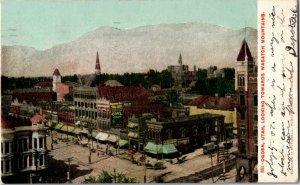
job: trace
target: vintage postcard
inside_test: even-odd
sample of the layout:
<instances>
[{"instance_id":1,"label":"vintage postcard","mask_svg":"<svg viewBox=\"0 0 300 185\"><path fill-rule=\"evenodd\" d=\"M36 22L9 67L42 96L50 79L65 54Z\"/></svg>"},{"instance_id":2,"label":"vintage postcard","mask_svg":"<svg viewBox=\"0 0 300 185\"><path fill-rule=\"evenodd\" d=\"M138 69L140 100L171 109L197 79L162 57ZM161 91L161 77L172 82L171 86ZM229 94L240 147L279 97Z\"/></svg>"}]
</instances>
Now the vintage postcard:
<instances>
[{"instance_id":1,"label":"vintage postcard","mask_svg":"<svg viewBox=\"0 0 300 185\"><path fill-rule=\"evenodd\" d=\"M102 0L1 0L1 183L75 183L213 183L294 183L298 181L298 23L298 2L293 0Z\"/></svg>"}]
</instances>

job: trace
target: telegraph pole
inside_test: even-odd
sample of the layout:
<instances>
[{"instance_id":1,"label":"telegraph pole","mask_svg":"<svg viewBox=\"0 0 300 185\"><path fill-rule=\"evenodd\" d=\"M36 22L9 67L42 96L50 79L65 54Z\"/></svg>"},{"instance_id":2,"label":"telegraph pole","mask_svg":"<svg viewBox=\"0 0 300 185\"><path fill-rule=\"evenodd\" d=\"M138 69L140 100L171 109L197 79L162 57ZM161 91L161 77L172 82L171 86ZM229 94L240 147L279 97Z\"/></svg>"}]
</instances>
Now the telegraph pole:
<instances>
[{"instance_id":1,"label":"telegraph pole","mask_svg":"<svg viewBox=\"0 0 300 185\"><path fill-rule=\"evenodd\" d=\"M212 152L210 152L211 164L211 173L212 179L212 183L214 183L214 176L213 169L214 171L213 166L213 156Z\"/></svg>"}]
</instances>

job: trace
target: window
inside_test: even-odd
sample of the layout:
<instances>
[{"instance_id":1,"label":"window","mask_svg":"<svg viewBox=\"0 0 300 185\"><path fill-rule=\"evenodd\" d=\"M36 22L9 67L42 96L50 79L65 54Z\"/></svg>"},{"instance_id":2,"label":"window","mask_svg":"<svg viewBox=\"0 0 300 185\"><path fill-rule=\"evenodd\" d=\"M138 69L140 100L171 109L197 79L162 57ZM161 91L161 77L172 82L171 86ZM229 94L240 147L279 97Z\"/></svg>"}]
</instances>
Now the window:
<instances>
[{"instance_id":1,"label":"window","mask_svg":"<svg viewBox=\"0 0 300 185\"><path fill-rule=\"evenodd\" d=\"M198 127L197 126L193 126L192 131L193 129L193 136L199 135L198 134Z\"/></svg>"},{"instance_id":2,"label":"window","mask_svg":"<svg viewBox=\"0 0 300 185\"><path fill-rule=\"evenodd\" d=\"M180 134L181 138L184 138L186 134L186 129L184 128L180 128Z\"/></svg>"},{"instance_id":3,"label":"window","mask_svg":"<svg viewBox=\"0 0 300 185\"><path fill-rule=\"evenodd\" d=\"M10 162L11 161L7 160L5 162L5 172L9 172L10 170Z\"/></svg>"},{"instance_id":4,"label":"window","mask_svg":"<svg viewBox=\"0 0 300 185\"><path fill-rule=\"evenodd\" d=\"M241 125L240 128L240 134L241 136L245 136L246 132L245 126L243 125Z\"/></svg>"},{"instance_id":5,"label":"window","mask_svg":"<svg viewBox=\"0 0 300 185\"><path fill-rule=\"evenodd\" d=\"M39 158L40 166L44 165L44 155L40 155Z\"/></svg>"},{"instance_id":6,"label":"window","mask_svg":"<svg viewBox=\"0 0 300 185\"><path fill-rule=\"evenodd\" d=\"M172 139L172 131L173 130L169 129L166 131L167 137L167 139Z\"/></svg>"},{"instance_id":7,"label":"window","mask_svg":"<svg viewBox=\"0 0 300 185\"><path fill-rule=\"evenodd\" d=\"M246 86L245 85L245 77L242 75L240 75L238 79L238 85L242 87Z\"/></svg>"},{"instance_id":8,"label":"window","mask_svg":"<svg viewBox=\"0 0 300 185\"><path fill-rule=\"evenodd\" d=\"M43 148L43 138L39 138L39 148Z\"/></svg>"},{"instance_id":9,"label":"window","mask_svg":"<svg viewBox=\"0 0 300 185\"><path fill-rule=\"evenodd\" d=\"M24 151L27 151L28 149L28 144L27 139L24 139L23 142L24 147Z\"/></svg>"},{"instance_id":10,"label":"window","mask_svg":"<svg viewBox=\"0 0 300 185\"><path fill-rule=\"evenodd\" d=\"M240 94L240 105L245 105L245 95L244 94Z\"/></svg>"},{"instance_id":11,"label":"window","mask_svg":"<svg viewBox=\"0 0 300 185\"><path fill-rule=\"evenodd\" d=\"M254 144L254 149L255 153L258 153L258 145L256 144Z\"/></svg>"},{"instance_id":12,"label":"window","mask_svg":"<svg viewBox=\"0 0 300 185\"><path fill-rule=\"evenodd\" d=\"M258 127L256 125L254 128L254 136L258 136Z\"/></svg>"},{"instance_id":13,"label":"window","mask_svg":"<svg viewBox=\"0 0 300 185\"><path fill-rule=\"evenodd\" d=\"M246 144L245 140L241 140L241 153L246 153Z\"/></svg>"},{"instance_id":14,"label":"window","mask_svg":"<svg viewBox=\"0 0 300 185\"><path fill-rule=\"evenodd\" d=\"M253 104L254 106L258 106L258 99L257 94L254 94L253 97Z\"/></svg>"},{"instance_id":15,"label":"window","mask_svg":"<svg viewBox=\"0 0 300 185\"><path fill-rule=\"evenodd\" d=\"M254 115L254 119L253 117L254 121L258 121L258 116L256 112Z\"/></svg>"},{"instance_id":16,"label":"window","mask_svg":"<svg viewBox=\"0 0 300 185\"><path fill-rule=\"evenodd\" d=\"M10 150L9 143L10 142L5 142L5 154L10 153L10 151L9 148Z\"/></svg>"},{"instance_id":17,"label":"window","mask_svg":"<svg viewBox=\"0 0 300 185\"><path fill-rule=\"evenodd\" d=\"M23 161L24 159L23 165L24 163L24 168L25 168L29 167L27 165L28 163L27 162L28 156L24 156Z\"/></svg>"},{"instance_id":18,"label":"window","mask_svg":"<svg viewBox=\"0 0 300 185\"><path fill-rule=\"evenodd\" d=\"M241 110L240 113L240 120L245 120L245 110Z\"/></svg>"},{"instance_id":19,"label":"window","mask_svg":"<svg viewBox=\"0 0 300 185\"><path fill-rule=\"evenodd\" d=\"M1 141L1 154L3 154L4 153L3 148L3 143ZM1 164L2 164L2 163L1 162Z\"/></svg>"},{"instance_id":20,"label":"window","mask_svg":"<svg viewBox=\"0 0 300 185\"><path fill-rule=\"evenodd\" d=\"M37 138L34 138L34 149L38 148L37 147Z\"/></svg>"},{"instance_id":21,"label":"window","mask_svg":"<svg viewBox=\"0 0 300 185\"><path fill-rule=\"evenodd\" d=\"M4 164L3 163L3 159L1 162L1 171L3 174L3 168L4 170L3 166Z\"/></svg>"},{"instance_id":22,"label":"window","mask_svg":"<svg viewBox=\"0 0 300 185\"><path fill-rule=\"evenodd\" d=\"M207 125L205 127L205 134L209 134L210 132L210 127L211 126Z\"/></svg>"},{"instance_id":23,"label":"window","mask_svg":"<svg viewBox=\"0 0 300 185\"><path fill-rule=\"evenodd\" d=\"M32 155L30 155L29 158L29 166L32 166Z\"/></svg>"}]
</instances>

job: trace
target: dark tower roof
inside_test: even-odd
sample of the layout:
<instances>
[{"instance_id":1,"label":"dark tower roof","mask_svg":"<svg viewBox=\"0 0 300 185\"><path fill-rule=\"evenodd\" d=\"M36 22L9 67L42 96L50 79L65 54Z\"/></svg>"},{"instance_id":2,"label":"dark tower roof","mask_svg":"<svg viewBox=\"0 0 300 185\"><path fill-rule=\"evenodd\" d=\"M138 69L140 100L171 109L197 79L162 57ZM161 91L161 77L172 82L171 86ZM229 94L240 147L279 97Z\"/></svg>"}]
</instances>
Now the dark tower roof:
<instances>
[{"instance_id":1,"label":"dark tower roof","mask_svg":"<svg viewBox=\"0 0 300 185\"><path fill-rule=\"evenodd\" d=\"M248 61L253 61L253 58L247 43L245 39L244 38L243 43L237 58L237 61L245 61L246 56L248 59Z\"/></svg>"},{"instance_id":2,"label":"dark tower roof","mask_svg":"<svg viewBox=\"0 0 300 185\"><path fill-rule=\"evenodd\" d=\"M101 67L100 66L100 62L98 53L97 51L96 62L95 69L100 71Z\"/></svg>"},{"instance_id":3,"label":"dark tower roof","mask_svg":"<svg viewBox=\"0 0 300 185\"><path fill-rule=\"evenodd\" d=\"M61 76L61 75L58 69L56 68L53 74L53 75L57 76Z\"/></svg>"}]
</instances>

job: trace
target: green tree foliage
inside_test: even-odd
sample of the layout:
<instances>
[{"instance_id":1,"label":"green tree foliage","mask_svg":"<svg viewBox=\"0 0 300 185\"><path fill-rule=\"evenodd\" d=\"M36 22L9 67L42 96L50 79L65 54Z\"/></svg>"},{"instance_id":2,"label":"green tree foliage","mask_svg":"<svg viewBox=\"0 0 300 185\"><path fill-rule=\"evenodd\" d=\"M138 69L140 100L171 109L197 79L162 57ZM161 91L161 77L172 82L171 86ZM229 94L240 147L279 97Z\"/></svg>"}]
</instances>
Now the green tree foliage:
<instances>
[{"instance_id":1,"label":"green tree foliage","mask_svg":"<svg viewBox=\"0 0 300 185\"><path fill-rule=\"evenodd\" d=\"M151 69L146 73L124 73L123 75L117 74L113 74L107 75L109 74L103 74L96 76L95 80L92 82L91 86L94 86L105 83L108 80L116 80L120 82L122 84L126 86L137 86L141 85L146 88L148 88L155 84L161 85L162 88L169 88L173 86L174 82L172 78L171 73L166 70L164 70L160 72Z\"/></svg>"},{"instance_id":2,"label":"green tree foliage","mask_svg":"<svg viewBox=\"0 0 300 185\"><path fill-rule=\"evenodd\" d=\"M170 91L167 95L167 100L169 104L176 105L179 103L179 95L180 97L179 93L178 93L175 91Z\"/></svg>"},{"instance_id":3,"label":"green tree foliage","mask_svg":"<svg viewBox=\"0 0 300 185\"><path fill-rule=\"evenodd\" d=\"M210 78L208 79L206 76L206 70L203 70L199 69L197 73L198 79L195 86L191 91L195 91L200 94L203 95L215 96L216 94L219 96L223 97L227 94L233 94L234 92L234 76L235 72L233 68L224 68L225 77L223 79L222 77Z\"/></svg>"},{"instance_id":4,"label":"green tree foliage","mask_svg":"<svg viewBox=\"0 0 300 185\"><path fill-rule=\"evenodd\" d=\"M114 175L110 174L106 171L102 171L98 176L98 177L93 176L89 176L89 177L85 179L83 183L113 183L114 181ZM136 178L133 178L127 177L123 174L121 173L117 173L115 179L116 183L137 183Z\"/></svg>"},{"instance_id":5,"label":"green tree foliage","mask_svg":"<svg viewBox=\"0 0 300 185\"><path fill-rule=\"evenodd\" d=\"M25 88L32 88L36 83L46 81L52 81L52 78L50 77L11 77L1 76L1 86L3 87L16 86L14 87L22 89Z\"/></svg>"},{"instance_id":6,"label":"green tree foliage","mask_svg":"<svg viewBox=\"0 0 300 185\"><path fill-rule=\"evenodd\" d=\"M66 82L67 81L78 83L79 81L79 79L77 75L75 74L72 76L73 75L69 76L62 76L62 80L61 78L62 83Z\"/></svg>"},{"instance_id":7,"label":"green tree foliage","mask_svg":"<svg viewBox=\"0 0 300 185\"><path fill-rule=\"evenodd\" d=\"M69 94L66 94L64 97L65 101L73 101L73 97Z\"/></svg>"}]
</instances>

